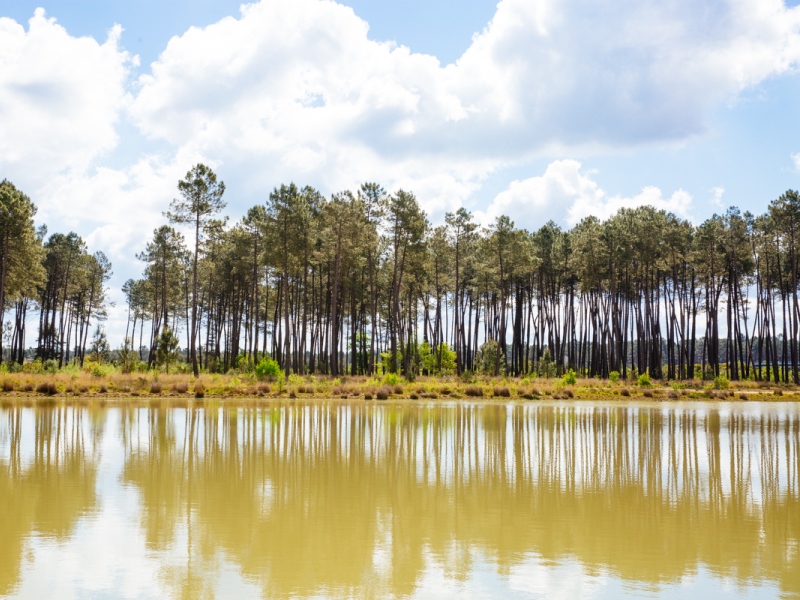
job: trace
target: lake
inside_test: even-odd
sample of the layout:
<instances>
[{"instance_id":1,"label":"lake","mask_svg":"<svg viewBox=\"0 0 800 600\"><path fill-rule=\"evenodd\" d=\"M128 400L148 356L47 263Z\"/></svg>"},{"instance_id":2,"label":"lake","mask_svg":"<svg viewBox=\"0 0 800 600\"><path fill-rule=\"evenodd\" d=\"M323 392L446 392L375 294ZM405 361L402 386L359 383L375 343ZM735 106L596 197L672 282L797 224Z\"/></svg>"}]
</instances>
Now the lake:
<instances>
[{"instance_id":1,"label":"lake","mask_svg":"<svg viewBox=\"0 0 800 600\"><path fill-rule=\"evenodd\" d=\"M651 403L535 402L525 403L288 401L237 406L208 401L197 407L87 405L39 407L6 406L0 410L0 596L12 598L443 598L796 597L800 594L800 408L796 403Z\"/></svg>"}]
</instances>

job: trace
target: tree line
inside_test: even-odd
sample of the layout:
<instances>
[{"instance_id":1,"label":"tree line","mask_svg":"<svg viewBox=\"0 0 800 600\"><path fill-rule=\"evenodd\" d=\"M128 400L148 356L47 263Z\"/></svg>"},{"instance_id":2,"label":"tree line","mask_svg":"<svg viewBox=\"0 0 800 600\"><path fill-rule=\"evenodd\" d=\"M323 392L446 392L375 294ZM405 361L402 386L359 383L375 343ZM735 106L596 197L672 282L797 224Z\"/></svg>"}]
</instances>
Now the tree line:
<instances>
[{"instance_id":1,"label":"tree line","mask_svg":"<svg viewBox=\"0 0 800 600\"><path fill-rule=\"evenodd\" d=\"M800 196L791 189L770 203L766 212L758 216L732 208L695 226L673 214L647 206L621 210L605 221L589 216L568 231L550 221L534 232L519 228L505 215L483 228L465 208L445 215L444 224L433 227L413 193L401 189L391 194L375 182L326 197L312 187L282 185L232 225L223 215L225 186L207 166L198 163L178 184L178 196L138 257L144 265L142 276L123 285L128 313L125 345L150 367L158 362L159 344L175 344L178 331L194 373L243 368L269 355L287 372L338 375L392 371L410 376L421 373L559 374L571 369L588 377L648 372L655 379L690 379L700 375L800 383L797 237L800 233ZM103 319L110 265L101 252L89 255L80 237L34 230L34 204L7 181L2 184L0 291L6 312L14 314L10 358L21 361L26 309L40 310L37 356L60 361L83 360L90 323Z\"/></svg>"}]
</instances>

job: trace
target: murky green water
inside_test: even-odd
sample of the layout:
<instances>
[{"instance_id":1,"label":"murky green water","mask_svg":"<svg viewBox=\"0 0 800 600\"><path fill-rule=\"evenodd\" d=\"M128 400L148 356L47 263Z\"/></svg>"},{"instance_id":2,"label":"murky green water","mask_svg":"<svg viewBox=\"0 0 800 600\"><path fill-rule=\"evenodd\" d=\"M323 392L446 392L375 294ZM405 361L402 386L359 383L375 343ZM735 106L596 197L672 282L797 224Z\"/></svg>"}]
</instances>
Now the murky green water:
<instances>
[{"instance_id":1,"label":"murky green water","mask_svg":"<svg viewBox=\"0 0 800 600\"><path fill-rule=\"evenodd\" d=\"M7 408L0 410L0 596L25 598L494 597L796 597L800 592L800 408L795 404L494 404L338 403L279 404L258 408L210 407L191 409L123 408Z\"/></svg>"}]
</instances>

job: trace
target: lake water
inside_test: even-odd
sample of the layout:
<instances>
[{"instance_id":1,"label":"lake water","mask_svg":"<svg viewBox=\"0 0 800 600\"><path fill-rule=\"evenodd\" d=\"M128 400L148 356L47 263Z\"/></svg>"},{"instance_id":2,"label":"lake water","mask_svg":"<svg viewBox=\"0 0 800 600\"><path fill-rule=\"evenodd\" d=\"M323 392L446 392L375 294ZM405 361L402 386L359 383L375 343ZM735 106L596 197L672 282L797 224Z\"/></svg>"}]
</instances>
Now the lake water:
<instances>
[{"instance_id":1,"label":"lake water","mask_svg":"<svg viewBox=\"0 0 800 600\"><path fill-rule=\"evenodd\" d=\"M401 598L443 598L796 597L800 594L800 407L796 404L449 403L336 402L330 401L236 407L209 403L196 408L70 406L43 408L5 407L0 414L0 596L15 598Z\"/></svg>"}]
</instances>

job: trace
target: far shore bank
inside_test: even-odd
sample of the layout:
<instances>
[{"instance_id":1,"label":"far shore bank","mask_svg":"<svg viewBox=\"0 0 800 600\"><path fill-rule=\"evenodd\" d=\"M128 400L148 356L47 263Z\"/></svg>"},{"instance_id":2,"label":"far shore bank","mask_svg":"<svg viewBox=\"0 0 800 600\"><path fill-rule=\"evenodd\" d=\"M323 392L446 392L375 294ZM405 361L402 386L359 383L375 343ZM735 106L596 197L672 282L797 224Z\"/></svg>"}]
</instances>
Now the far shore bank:
<instances>
[{"instance_id":1,"label":"far shore bank","mask_svg":"<svg viewBox=\"0 0 800 600\"><path fill-rule=\"evenodd\" d=\"M189 374L144 373L95 375L81 371L50 373L0 373L0 406L96 403L111 404L126 402L155 405L178 406L210 400L246 404L278 400L361 400L365 401L406 400L534 401L541 400L610 401L651 400L673 402L689 400L800 402L800 386L770 382L729 382L723 378L712 381L693 380L689 381L652 382L644 387L635 381L617 381L577 378L573 384L554 378L528 378L480 377L471 379L423 377L410 381L391 375L380 377L330 377L290 375L288 379L257 380L254 376L238 374L202 374L196 378Z\"/></svg>"}]
</instances>

